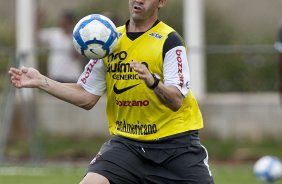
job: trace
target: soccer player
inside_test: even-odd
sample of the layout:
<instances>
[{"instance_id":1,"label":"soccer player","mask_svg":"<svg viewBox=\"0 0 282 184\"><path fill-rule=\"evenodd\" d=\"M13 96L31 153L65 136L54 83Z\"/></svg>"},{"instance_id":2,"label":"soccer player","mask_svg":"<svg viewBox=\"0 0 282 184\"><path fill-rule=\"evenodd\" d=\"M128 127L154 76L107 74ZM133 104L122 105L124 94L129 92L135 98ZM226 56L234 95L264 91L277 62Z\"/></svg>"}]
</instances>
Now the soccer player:
<instances>
[{"instance_id":1,"label":"soccer player","mask_svg":"<svg viewBox=\"0 0 282 184\"><path fill-rule=\"evenodd\" d=\"M278 66L279 78L279 82L278 84L279 90L281 101L282 103L282 27L279 29L278 38L275 44L275 47L279 53L278 60Z\"/></svg>"},{"instance_id":2,"label":"soccer player","mask_svg":"<svg viewBox=\"0 0 282 184\"><path fill-rule=\"evenodd\" d=\"M48 78L32 68L10 69L11 82L16 87L34 87L45 91L56 97L83 108L91 109L103 94L107 93L107 115L111 139L102 146L99 152L91 162L86 175L81 182L81 184L165 184L214 184L209 168L207 150L200 144L199 131L203 126L203 119L197 103L191 91L190 84L189 70L185 45L182 38L170 27L158 19L158 11L166 4L166 0L129 0L130 17L126 24L118 28L120 34L119 43L115 52L102 60L90 60L84 71L76 84L66 84L57 82Z\"/></svg>"}]
</instances>

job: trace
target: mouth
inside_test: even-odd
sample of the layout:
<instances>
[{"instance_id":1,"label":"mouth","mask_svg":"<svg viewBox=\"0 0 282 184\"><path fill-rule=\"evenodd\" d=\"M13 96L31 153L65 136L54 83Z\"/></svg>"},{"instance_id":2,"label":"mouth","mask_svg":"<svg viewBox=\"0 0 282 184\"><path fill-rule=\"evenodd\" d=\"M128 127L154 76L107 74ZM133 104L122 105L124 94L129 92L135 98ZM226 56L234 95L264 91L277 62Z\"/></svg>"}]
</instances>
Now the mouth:
<instances>
[{"instance_id":1,"label":"mouth","mask_svg":"<svg viewBox=\"0 0 282 184\"><path fill-rule=\"evenodd\" d=\"M142 9L143 8L139 5L134 5L133 8L135 11L141 11Z\"/></svg>"}]
</instances>

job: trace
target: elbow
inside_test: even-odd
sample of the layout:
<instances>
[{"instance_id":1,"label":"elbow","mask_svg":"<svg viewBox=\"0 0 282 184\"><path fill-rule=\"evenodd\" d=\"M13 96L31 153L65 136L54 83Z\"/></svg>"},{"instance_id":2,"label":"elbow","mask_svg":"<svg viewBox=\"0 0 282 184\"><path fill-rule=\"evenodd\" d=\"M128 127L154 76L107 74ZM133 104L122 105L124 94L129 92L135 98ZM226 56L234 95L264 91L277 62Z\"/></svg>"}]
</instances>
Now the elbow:
<instances>
[{"instance_id":1,"label":"elbow","mask_svg":"<svg viewBox=\"0 0 282 184\"><path fill-rule=\"evenodd\" d=\"M91 102L87 103L82 103L79 105L78 106L83 109L86 110L90 110L94 107L96 103L94 102Z\"/></svg>"},{"instance_id":2,"label":"elbow","mask_svg":"<svg viewBox=\"0 0 282 184\"><path fill-rule=\"evenodd\" d=\"M92 104L88 103L88 104L79 105L79 107L85 110L89 110L88 111L92 109L95 105L96 104Z\"/></svg>"},{"instance_id":3,"label":"elbow","mask_svg":"<svg viewBox=\"0 0 282 184\"><path fill-rule=\"evenodd\" d=\"M92 109L94 107L92 106L84 105L82 106L78 106L81 108L85 110L89 110L88 111Z\"/></svg>"},{"instance_id":4,"label":"elbow","mask_svg":"<svg viewBox=\"0 0 282 184\"><path fill-rule=\"evenodd\" d=\"M175 105L169 108L174 112L177 112L181 107L181 105Z\"/></svg>"},{"instance_id":5,"label":"elbow","mask_svg":"<svg viewBox=\"0 0 282 184\"><path fill-rule=\"evenodd\" d=\"M174 112L176 112L181 108L179 107L180 108L175 107L171 107L173 108L169 108Z\"/></svg>"},{"instance_id":6,"label":"elbow","mask_svg":"<svg viewBox=\"0 0 282 184\"><path fill-rule=\"evenodd\" d=\"M173 86L173 87L168 88L170 89L169 95L165 96L164 94L164 98L162 98L158 96L161 102L164 104L170 109L174 112L178 111L181 107L185 98L182 94L177 88Z\"/></svg>"},{"instance_id":7,"label":"elbow","mask_svg":"<svg viewBox=\"0 0 282 184\"><path fill-rule=\"evenodd\" d=\"M171 105L169 108L173 111L176 112L180 109L183 103L183 100L178 100L172 104Z\"/></svg>"},{"instance_id":8,"label":"elbow","mask_svg":"<svg viewBox=\"0 0 282 184\"><path fill-rule=\"evenodd\" d=\"M93 95L88 93L84 93L83 96L84 98L81 99L77 106L78 106L83 109L86 110L90 110L95 106L98 101L100 97L100 96Z\"/></svg>"}]
</instances>

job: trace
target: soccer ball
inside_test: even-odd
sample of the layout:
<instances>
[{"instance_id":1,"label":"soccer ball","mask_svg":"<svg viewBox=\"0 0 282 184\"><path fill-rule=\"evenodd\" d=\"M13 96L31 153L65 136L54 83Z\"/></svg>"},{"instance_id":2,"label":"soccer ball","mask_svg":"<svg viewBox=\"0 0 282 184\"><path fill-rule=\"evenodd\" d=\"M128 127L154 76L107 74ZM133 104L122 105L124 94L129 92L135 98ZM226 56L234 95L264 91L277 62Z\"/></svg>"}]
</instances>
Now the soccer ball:
<instances>
[{"instance_id":1,"label":"soccer ball","mask_svg":"<svg viewBox=\"0 0 282 184\"><path fill-rule=\"evenodd\" d=\"M73 32L73 41L75 49L82 55L90 59L100 59L105 57L113 52L117 44L118 40L118 35L116 27L110 19L105 16L98 14L93 14L82 18L75 26Z\"/></svg>"},{"instance_id":2,"label":"soccer ball","mask_svg":"<svg viewBox=\"0 0 282 184\"><path fill-rule=\"evenodd\" d=\"M266 182L273 182L281 178L282 174L282 166L281 162L277 157L271 156L263 156L255 162L254 167L253 166L254 173L258 180Z\"/></svg>"}]
</instances>

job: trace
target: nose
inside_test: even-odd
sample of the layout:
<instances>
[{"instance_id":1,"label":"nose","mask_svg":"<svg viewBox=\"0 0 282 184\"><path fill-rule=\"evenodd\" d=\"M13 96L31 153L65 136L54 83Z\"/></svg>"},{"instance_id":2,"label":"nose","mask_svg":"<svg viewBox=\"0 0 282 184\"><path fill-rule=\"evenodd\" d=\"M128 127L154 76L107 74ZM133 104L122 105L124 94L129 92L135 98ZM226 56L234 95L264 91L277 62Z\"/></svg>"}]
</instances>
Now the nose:
<instances>
[{"instance_id":1,"label":"nose","mask_svg":"<svg viewBox=\"0 0 282 184\"><path fill-rule=\"evenodd\" d=\"M143 3L145 1L143 0L134 0L138 3Z\"/></svg>"}]
</instances>

